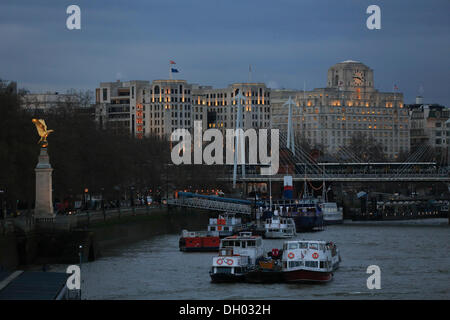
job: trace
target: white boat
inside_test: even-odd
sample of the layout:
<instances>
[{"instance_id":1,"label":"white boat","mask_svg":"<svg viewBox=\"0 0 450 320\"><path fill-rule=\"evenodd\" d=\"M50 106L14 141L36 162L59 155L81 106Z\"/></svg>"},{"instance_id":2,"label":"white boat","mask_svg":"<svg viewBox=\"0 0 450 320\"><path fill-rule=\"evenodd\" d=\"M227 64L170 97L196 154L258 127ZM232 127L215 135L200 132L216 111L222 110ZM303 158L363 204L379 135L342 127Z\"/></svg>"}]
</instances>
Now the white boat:
<instances>
[{"instance_id":1,"label":"white boat","mask_svg":"<svg viewBox=\"0 0 450 320\"><path fill-rule=\"evenodd\" d=\"M208 232L218 232L219 237L225 237L230 236L238 232L242 229L242 223L241 218L235 217L235 214L230 213L226 213L221 215L217 218L209 218Z\"/></svg>"},{"instance_id":2,"label":"white boat","mask_svg":"<svg viewBox=\"0 0 450 320\"><path fill-rule=\"evenodd\" d=\"M342 224L343 222L343 209L340 207L338 207L336 202L324 202L320 204L320 205L323 215L323 219L324 225L338 224Z\"/></svg>"},{"instance_id":3,"label":"white boat","mask_svg":"<svg viewBox=\"0 0 450 320\"><path fill-rule=\"evenodd\" d=\"M333 276L333 271L337 269L341 260L337 246L331 242L312 240L302 240L300 241L286 241L283 246L282 265L283 279L288 282L326 282L332 280Z\"/></svg>"},{"instance_id":4,"label":"white boat","mask_svg":"<svg viewBox=\"0 0 450 320\"><path fill-rule=\"evenodd\" d=\"M251 232L242 232L237 236L232 236L222 239L220 243L219 255L214 257L212 261L212 267L210 273L212 282L228 282L243 281L247 272L255 267L257 260L265 255L262 245L262 238L259 236L253 236Z\"/></svg>"},{"instance_id":5,"label":"white boat","mask_svg":"<svg viewBox=\"0 0 450 320\"><path fill-rule=\"evenodd\" d=\"M266 219L265 226L265 238L273 239L290 238L296 236L296 228L294 220L292 218L284 217L279 217L277 210L275 210L274 215L270 218Z\"/></svg>"}]
</instances>

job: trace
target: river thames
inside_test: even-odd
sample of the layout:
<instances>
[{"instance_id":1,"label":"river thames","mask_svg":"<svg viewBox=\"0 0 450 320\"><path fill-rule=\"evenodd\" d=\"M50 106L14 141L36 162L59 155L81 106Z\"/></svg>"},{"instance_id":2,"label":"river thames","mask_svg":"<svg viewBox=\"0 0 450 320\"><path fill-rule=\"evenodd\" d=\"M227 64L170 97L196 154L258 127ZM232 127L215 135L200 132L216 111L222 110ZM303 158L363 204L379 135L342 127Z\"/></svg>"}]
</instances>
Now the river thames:
<instances>
[{"instance_id":1,"label":"river thames","mask_svg":"<svg viewBox=\"0 0 450 320\"><path fill-rule=\"evenodd\" d=\"M321 239L335 242L340 250L342 261L331 282L324 284L249 284L245 283L217 284L210 282L209 271L214 253L188 253L180 252L178 246L179 234L169 234L153 237L146 240L112 248L105 252L103 257L93 262L83 263L81 272L82 280L82 299L390 299L450 299L450 228L446 219L418 221L346 223L342 225L329 226L322 232L298 234L297 239ZM366 272L368 265L378 265L381 270L381 289L368 290L366 283L369 276ZM282 245L283 240L264 240L263 244L267 252ZM51 269L62 271L65 267L59 264Z\"/></svg>"}]
</instances>

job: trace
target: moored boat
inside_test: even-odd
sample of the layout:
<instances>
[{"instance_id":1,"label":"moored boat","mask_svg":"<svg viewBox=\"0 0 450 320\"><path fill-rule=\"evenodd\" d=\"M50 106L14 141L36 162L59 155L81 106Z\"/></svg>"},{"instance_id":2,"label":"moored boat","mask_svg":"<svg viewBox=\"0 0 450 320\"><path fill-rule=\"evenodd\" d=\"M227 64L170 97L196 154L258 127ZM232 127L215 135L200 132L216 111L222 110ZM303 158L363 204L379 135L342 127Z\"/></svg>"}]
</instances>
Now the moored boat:
<instances>
[{"instance_id":1,"label":"moored boat","mask_svg":"<svg viewBox=\"0 0 450 320\"><path fill-rule=\"evenodd\" d=\"M274 214L271 218L266 219L265 224L265 235L264 233L265 238L275 239L290 238L296 236L296 226L294 221L292 218L284 217L280 217L275 209Z\"/></svg>"},{"instance_id":2,"label":"moored boat","mask_svg":"<svg viewBox=\"0 0 450 320\"><path fill-rule=\"evenodd\" d=\"M313 231L322 230L324 223L323 218L323 214L319 205L317 199L312 198L310 199L301 199L299 202L294 208L290 215L291 215L295 222L297 232L306 231Z\"/></svg>"},{"instance_id":3,"label":"moored boat","mask_svg":"<svg viewBox=\"0 0 450 320\"><path fill-rule=\"evenodd\" d=\"M193 231L183 230L181 236L179 240L179 247L180 251L191 252L216 252L219 248L220 244L220 240L219 236L217 232Z\"/></svg>"},{"instance_id":4,"label":"moored boat","mask_svg":"<svg viewBox=\"0 0 450 320\"><path fill-rule=\"evenodd\" d=\"M239 235L231 236L225 238L220 241L220 247L218 256L213 257L210 275L212 282L231 282L244 281L246 273L256 266L257 260L263 257L262 238L258 236L253 236L251 232L241 232Z\"/></svg>"},{"instance_id":5,"label":"moored boat","mask_svg":"<svg viewBox=\"0 0 450 320\"><path fill-rule=\"evenodd\" d=\"M324 225L342 224L343 222L343 209L340 207L338 207L336 202L324 202L320 204L323 214L323 221Z\"/></svg>"},{"instance_id":6,"label":"moored boat","mask_svg":"<svg viewBox=\"0 0 450 320\"><path fill-rule=\"evenodd\" d=\"M283 244L282 268L284 280L288 282L327 282L333 279L333 271L337 269L341 260L340 257L339 252L335 244L329 242L313 240L303 240L299 241L288 241Z\"/></svg>"},{"instance_id":7,"label":"moored boat","mask_svg":"<svg viewBox=\"0 0 450 320\"><path fill-rule=\"evenodd\" d=\"M209 218L208 232L217 232L220 238L226 237L237 233L243 229L243 225L241 219L235 216L235 214L230 213L221 214L218 218Z\"/></svg>"}]
</instances>

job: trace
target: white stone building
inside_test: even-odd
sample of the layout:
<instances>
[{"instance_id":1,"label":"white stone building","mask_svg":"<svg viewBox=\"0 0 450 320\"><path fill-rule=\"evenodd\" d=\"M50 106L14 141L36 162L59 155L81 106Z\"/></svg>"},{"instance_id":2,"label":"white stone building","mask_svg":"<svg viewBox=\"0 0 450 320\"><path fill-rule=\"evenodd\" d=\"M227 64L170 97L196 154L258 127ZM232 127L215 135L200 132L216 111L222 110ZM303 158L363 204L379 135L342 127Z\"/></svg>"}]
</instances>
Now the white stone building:
<instances>
[{"instance_id":1,"label":"white stone building","mask_svg":"<svg viewBox=\"0 0 450 320\"><path fill-rule=\"evenodd\" d=\"M272 109L273 126L286 130L287 124L287 107L282 104L291 96L296 102L293 113L293 126L297 136L301 135L312 145L324 145L326 152L333 153L338 152L340 148L349 144L352 136L360 133L365 134L378 142L382 145L387 156L394 159L402 152L410 151L409 118L408 110L403 106L403 93L393 92L380 92L374 88L374 71L362 63L349 60L337 64L329 68L327 76L327 87L315 89L311 91L279 90L273 90Z\"/></svg>"}]
</instances>

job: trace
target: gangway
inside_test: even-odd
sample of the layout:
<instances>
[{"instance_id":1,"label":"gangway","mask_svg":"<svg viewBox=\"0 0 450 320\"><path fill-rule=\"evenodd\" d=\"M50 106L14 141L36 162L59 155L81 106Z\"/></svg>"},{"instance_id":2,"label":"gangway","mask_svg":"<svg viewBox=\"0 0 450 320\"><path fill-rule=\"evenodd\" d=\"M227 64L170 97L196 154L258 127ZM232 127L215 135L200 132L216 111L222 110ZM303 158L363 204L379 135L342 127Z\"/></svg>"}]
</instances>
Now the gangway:
<instances>
[{"instance_id":1,"label":"gangway","mask_svg":"<svg viewBox=\"0 0 450 320\"><path fill-rule=\"evenodd\" d=\"M255 201L240 199L219 197L217 196L210 196L187 192L178 192L178 198L168 200L168 204L172 206L186 207L193 208L197 208L207 210L228 212L230 213L251 214L252 210L252 206L256 205L260 205L264 204L260 201L255 202Z\"/></svg>"}]
</instances>

